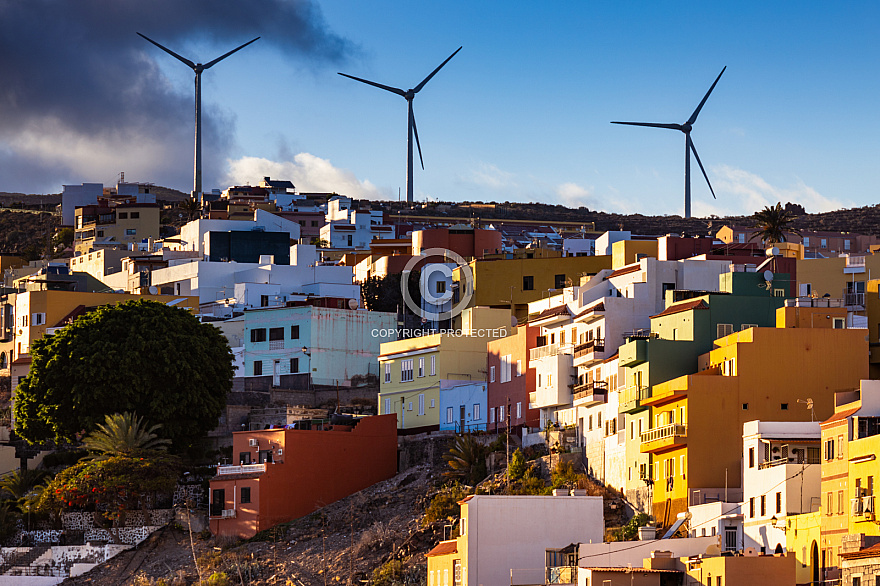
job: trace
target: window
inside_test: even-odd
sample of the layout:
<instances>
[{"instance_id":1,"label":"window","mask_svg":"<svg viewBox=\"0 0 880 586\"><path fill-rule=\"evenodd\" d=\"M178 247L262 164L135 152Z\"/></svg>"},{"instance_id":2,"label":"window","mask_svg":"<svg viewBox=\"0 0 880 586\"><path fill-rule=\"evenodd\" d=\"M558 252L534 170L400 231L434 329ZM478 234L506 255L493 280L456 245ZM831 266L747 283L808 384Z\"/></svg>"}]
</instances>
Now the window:
<instances>
[{"instance_id":1,"label":"window","mask_svg":"<svg viewBox=\"0 0 880 586\"><path fill-rule=\"evenodd\" d=\"M432 376L436 375L436 357L437 356L433 355L430 358L430 375Z\"/></svg>"},{"instance_id":2,"label":"window","mask_svg":"<svg viewBox=\"0 0 880 586\"><path fill-rule=\"evenodd\" d=\"M311 227L318 227L318 221L316 220L312 220L311 223Z\"/></svg>"},{"instance_id":3,"label":"window","mask_svg":"<svg viewBox=\"0 0 880 586\"><path fill-rule=\"evenodd\" d=\"M554 289L564 289L566 285L566 276L563 274L558 274L554 276Z\"/></svg>"},{"instance_id":4,"label":"window","mask_svg":"<svg viewBox=\"0 0 880 586\"><path fill-rule=\"evenodd\" d=\"M522 404L521 402L517 402L516 409L516 415L517 419L521 419L522 417Z\"/></svg>"},{"instance_id":5,"label":"window","mask_svg":"<svg viewBox=\"0 0 880 586\"><path fill-rule=\"evenodd\" d=\"M782 493L780 492L776 492L776 508L775 512L778 514L782 514Z\"/></svg>"},{"instance_id":6,"label":"window","mask_svg":"<svg viewBox=\"0 0 880 586\"><path fill-rule=\"evenodd\" d=\"M420 377L424 377L425 375L425 361L424 357L420 357L419 359L418 366L418 376Z\"/></svg>"},{"instance_id":7,"label":"window","mask_svg":"<svg viewBox=\"0 0 880 586\"><path fill-rule=\"evenodd\" d=\"M719 323L717 326L716 339L729 335L733 333L733 324L728 324Z\"/></svg>"},{"instance_id":8,"label":"window","mask_svg":"<svg viewBox=\"0 0 880 586\"><path fill-rule=\"evenodd\" d=\"M788 410L789 403L782 403L781 406L781 410Z\"/></svg>"},{"instance_id":9,"label":"window","mask_svg":"<svg viewBox=\"0 0 880 586\"><path fill-rule=\"evenodd\" d=\"M505 415L505 409L503 405L499 407L499 418L498 416L499 423L503 422Z\"/></svg>"},{"instance_id":10,"label":"window","mask_svg":"<svg viewBox=\"0 0 880 586\"><path fill-rule=\"evenodd\" d=\"M353 242L353 238L352 235L347 235L347 246L351 247Z\"/></svg>"},{"instance_id":11,"label":"window","mask_svg":"<svg viewBox=\"0 0 880 586\"><path fill-rule=\"evenodd\" d=\"M522 291L529 291L534 290L534 276L523 276L523 284Z\"/></svg>"},{"instance_id":12,"label":"window","mask_svg":"<svg viewBox=\"0 0 880 586\"><path fill-rule=\"evenodd\" d=\"M805 247L809 247L810 245L810 238L807 236L806 235L803 239L803 246Z\"/></svg>"},{"instance_id":13,"label":"window","mask_svg":"<svg viewBox=\"0 0 880 586\"><path fill-rule=\"evenodd\" d=\"M246 504L251 503L251 487L242 487L240 493L240 504Z\"/></svg>"},{"instance_id":14,"label":"window","mask_svg":"<svg viewBox=\"0 0 880 586\"><path fill-rule=\"evenodd\" d=\"M833 321L833 328L836 329L845 329L845 318L834 318Z\"/></svg>"},{"instance_id":15,"label":"window","mask_svg":"<svg viewBox=\"0 0 880 586\"><path fill-rule=\"evenodd\" d=\"M743 403L742 405L742 409L744 410L748 410L749 406L749 404L747 403Z\"/></svg>"},{"instance_id":16,"label":"window","mask_svg":"<svg viewBox=\"0 0 880 586\"><path fill-rule=\"evenodd\" d=\"M269 341L284 341L284 327L278 327L276 328L269 328Z\"/></svg>"},{"instance_id":17,"label":"window","mask_svg":"<svg viewBox=\"0 0 880 586\"><path fill-rule=\"evenodd\" d=\"M261 376L262 374L262 361L254 361L253 366L253 372L254 376Z\"/></svg>"},{"instance_id":18,"label":"window","mask_svg":"<svg viewBox=\"0 0 880 586\"><path fill-rule=\"evenodd\" d=\"M754 497L750 497L749 502L749 514L750 518L754 518L755 516L755 501Z\"/></svg>"},{"instance_id":19,"label":"window","mask_svg":"<svg viewBox=\"0 0 880 586\"><path fill-rule=\"evenodd\" d=\"M430 402L430 408L435 408L435 399L432 398Z\"/></svg>"},{"instance_id":20,"label":"window","mask_svg":"<svg viewBox=\"0 0 880 586\"><path fill-rule=\"evenodd\" d=\"M446 291L446 282L444 281L437 281L435 284L435 290L436 294L441 295L445 293Z\"/></svg>"},{"instance_id":21,"label":"window","mask_svg":"<svg viewBox=\"0 0 880 586\"><path fill-rule=\"evenodd\" d=\"M516 375L517 377L522 376L522 360L517 360L516 363Z\"/></svg>"},{"instance_id":22,"label":"window","mask_svg":"<svg viewBox=\"0 0 880 586\"><path fill-rule=\"evenodd\" d=\"M811 296L812 290L811 283L799 283L799 296L803 297L807 297Z\"/></svg>"},{"instance_id":23,"label":"window","mask_svg":"<svg viewBox=\"0 0 880 586\"><path fill-rule=\"evenodd\" d=\"M384 410L382 414L387 414L391 413L391 399L387 398L386 398L384 404Z\"/></svg>"},{"instance_id":24,"label":"window","mask_svg":"<svg viewBox=\"0 0 880 586\"><path fill-rule=\"evenodd\" d=\"M418 403L419 409L417 414L421 416L425 414L425 398L424 394L420 394L418 398Z\"/></svg>"},{"instance_id":25,"label":"window","mask_svg":"<svg viewBox=\"0 0 880 586\"><path fill-rule=\"evenodd\" d=\"M481 419L481 415L480 404L473 404L473 411L472 416L473 420L477 420Z\"/></svg>"},{"instance_id":26,"label":"window","mask_svg":"<svg viewBox=\"0 0 880 586\"><path fill-rule=\"evenodd\" d=\"M266 328L257 328L251 330L251 342L253 343L262 342L266 341Z\"/></svg>"},{"instance_id":27,"label":"window","mask_svg":"<svg viewBox=\"0 0 880 586\"><path fill-rule=\"evenodd\" d=\"M826 495L826 514L829 516L834 514L833 503L833 493L829 491Z\"/></svg>"},{"instance_id":28,"label":"window","mask_svg":"<svg viewBox=\"0 0 880 586\"><path fill-rule=\"evenodd\" d=\"M754 447L750 447L748 452L749 456L748 459L749 462L748 467L750 468L754 468L755 466L755 449Z\"/></svg>"},{"instance_id":29,"label":"window","mask_svg":"<svg viewBox=\"0 0 880 586\"><path fill-rule=\"evenodd\" d=\"M390 362L386 362L384 366L385 377L384 378L384 382L389 383L391 382L391 364Z\"/></svg>"},{"instance_id":30,"label":"window","mask_svg":"<svg viewBox=\"0 0 880 586\"><path fill-rule=\"evenodd\" d=\"M136 229L132 228L130 229L126 229L125 231L125 235L128 236L132 236L136 235Z\"/></svg>"},{"instance_id":31,"label":"window","mask_svg":"<svg viewBox=\"0 0 880 586\"><path fill-rule=\"evenodd\" d=\"M490 366L490 378L489 382L495 383L495 366Z\"/></svg>"},{"instance_id":32,"label":"window","mask_svg":"<svg viewBox=\"0 0 880 586\"><path fill-rule=\"evenodd\" d=\"M489 421L487 422L491 424L494 423L495 417L494 418L495 413L495 409L493 408L489 408L488 412L489 416Z\"/></svg>"},{"instance_id":33,"label":"window","mask_svg":"<svg viewBox=\"0 0 880 586\"><path fill-rule=\"evenodd\" d=\"M263 307L267 307L269 304L269 296L267 295L261 295L260 300L260 306Z\"/></svg>"},{"instance_id":34,"label":"window","mask_svg":"<svg viewBox=\"0 0 880 586\"><path fill-rule=\"evenodd\" d=\"M449 424L453 423L453 416L454 416L452 407L447 407L446 416L446 423Z\"/></svg>"},{"instance_id":35,"label":"window","mask_svg":"<svg viewBox=\"0 0 880 586\"><path fill-rule=\"evenodd\" d=\"M822 238L820 242L821 242L820 245L821 248L827 248L827 239L823 238Z\"/></svg>"},{"instance_id":36,"label":"window","mask_svg":"<svg viewBox=\"0 0 880 586\"><path fill-rule=\"evenodd\" d=\"M127 219L128 217L128 216L127 212L119 212L118 215L118 219Z\"/></svg>"},{"instance_id":37,"label":"window","mask_svg":"<svg viewBox=\"0 0 880 586\"><path fill-rule=\"evenodd\" d=\"M139 219L139 212L131 212L130 217L132 219Z\"/></svg>"},{"instance_id":38,"label":"window","mask_svg":"<svg viewBox=\"0 0 880 586\"><path fill-rule=\"evenodd\" d=\"M844 500L843 496L844 494L842 490L839 490L837 494L838 510L838 514L840 515L844 514L845 511L844 506Z\"/></svg>"},{"instance_id":39,"label":"window","mask_svg":"<svg viewBox=\"0 0 880 586\"><path fill-rule=\"evenodd\" d=\"M413 404L411 400L409 403L408 401L407 409L408 411L412 411L413 409Z\"/></svg>"},{"instance_id":40,"label":"window","mask_svg":"<svg viewBox=\"0 0 880 586\"><path fill-rule=\"evenodd\" d=\"M838 435L837 440L837 458L842 460L843 456L843 435Z\"/></svg>"},{"instance_id":41,"label":"window","mask_svg":"<svg viewBox=\"0 0 880 586\"><path fill-rule=\"evenodd\" d=\"M851 241L847 239L843 241L845 251L849 251L851 247Z\"/></svg>"},{"instance_id":42,"label":"window","mask_svg":"<svg viewBox=\"0 0 880 586\"><path fill-rule=\"evenodd\" d=\"M760 516L766 516L766 495L761 495L760 498Z\"/></svg>"},{"instance_id":43,"label":"window","mask_svg":"<svg viewBox=\"0 0 880 586\"><path fill-rule=\"evenodd\" d=\"M786 297L786 293L784 289L773 289L773 297L782 298L782 297Z\"/></svg>"},{"instance_id":44,"label":"window","mask_svg":"<svg viewBox=\"0 0 880 586\"><path fill-rule=\"evenodd\" d=\"M290 335L290 339L293 340L299 339L300 335L300 326L298 325L293 325L292 327L291 325Z\"/></svg>"},{"instance_id":45,"label":"window","mask_svg":"<svg viewBox=\"0 0 880 586\"><path fill-rule=\"evenodd\" d=\"M500 382L503 383L509 382L511 379L511 355L506 355L501 357L500 371Z\"/></svg>"},{"instance_id":46,"label":"window","mask_svg":"<svg viewBox=\"0 0 880 586\"><path fill-rule=\"evenodd\" d=\"M31 317L31 322L32 326L36 326L45 325L46 321L46 313L34 313Z\"/></svg>"},{"instance_id":47,"label":"window","mask_svg":"<svg viewBox=\"0 0 880 586\"><path fill-rule=\"evenodd\" d=\"M290 361L290 373L298 373L299 371L299 358L291 358Z\"/></svg>"},{"instance_id":48,"label":"window","mask_svg":"<svg viewBox=\"0 0 880 586\"><path fill-rule=\"evenodd\" d=\"M738 234L737 235L737 239L739 243L745 243L745 235L744 233L740 233Z\"/></svg>"},{"instance_id":49,"label":"window","mask_svg":"<svg viewBox=\"0 0 880 586\"><path fill-rule=\"evenodd\" d=\"M412 358L407 360L402 360L400 364L401 364L401 375L400 382L406 382L413 381L413 362Z\"/></svg>"}]
</instances>

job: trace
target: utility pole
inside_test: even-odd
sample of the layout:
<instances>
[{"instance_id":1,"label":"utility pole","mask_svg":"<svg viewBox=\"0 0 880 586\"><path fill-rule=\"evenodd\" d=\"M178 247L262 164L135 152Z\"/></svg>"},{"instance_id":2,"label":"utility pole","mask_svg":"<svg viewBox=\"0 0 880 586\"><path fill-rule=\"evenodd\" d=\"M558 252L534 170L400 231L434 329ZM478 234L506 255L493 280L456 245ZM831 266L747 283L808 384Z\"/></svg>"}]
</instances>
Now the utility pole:
<instances>
[{"instance_id":1,"label":"utility pole","mask_svg":"<svg viewBox=\"0 0 880 586\"><path fill-rule=\"evenodd\" d=\"M507 403L506 424L507 428L506 437L506 467L507 481L507 492L510 493L510 474L509 470L510 458L510 421L511 417L510 410L511 405L510 398L508 395L507 399Z\"/></svg>"}]
</instances>

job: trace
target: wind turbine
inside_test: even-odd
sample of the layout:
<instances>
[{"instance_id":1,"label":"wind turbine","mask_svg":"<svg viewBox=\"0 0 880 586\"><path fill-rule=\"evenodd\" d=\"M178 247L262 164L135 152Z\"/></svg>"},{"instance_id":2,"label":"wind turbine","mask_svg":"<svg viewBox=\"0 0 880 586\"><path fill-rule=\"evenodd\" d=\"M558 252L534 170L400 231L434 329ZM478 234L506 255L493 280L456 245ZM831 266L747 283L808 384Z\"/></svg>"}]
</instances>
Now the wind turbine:
<instances>
[{"instance_id":1,"label":"wind turbine","mask_svg":"<svg viewBox=\"0 0 880 586\"><path fill-rule=\"evenodd\" d=\"M690 135L692 129L702 108L726 69L725 66L692 114L684 124L668 123L618 122L613 120L612 124L617 124L639 126L679 130L685 134L685 202L684 218L691 218L691 196L690 173L690 153L692 152L706 180L714 199L716 197L708 177L698 155Z\"/></svg>"},{"instance_id":2,"label":"wind turbine","mask_svg":"<svg viewBox=\"0 0 880 586\"><path fill-rule=\"evenodd\" d=\"M138 32L139 36L171 55L192 69L195 74L195 139L194 172L194 187L192 196L201 202L202 186L201 143L201 73L210 68L226 58L261 38L258 37L205 64L194 63L144 35Z\"/></svg>"},{"instance_id":3,"label":"wind turbine","mask_svg":"<svg viewBox=\"0 0 880 586\"><path fill-rule=\"evenodd\" d=\"M339 75L394 93L406 99L408 107L407 146L407 159L406 194L408 203L413 203L413 154L412 143L414 135L419 154L422 170L424 166L413 109L413 100L415 96L440 69L444 66L463 48L460 47L413 89L405 90L381 84L364 79L345 74L340 72Z\"/></svg>"}]
</instances>

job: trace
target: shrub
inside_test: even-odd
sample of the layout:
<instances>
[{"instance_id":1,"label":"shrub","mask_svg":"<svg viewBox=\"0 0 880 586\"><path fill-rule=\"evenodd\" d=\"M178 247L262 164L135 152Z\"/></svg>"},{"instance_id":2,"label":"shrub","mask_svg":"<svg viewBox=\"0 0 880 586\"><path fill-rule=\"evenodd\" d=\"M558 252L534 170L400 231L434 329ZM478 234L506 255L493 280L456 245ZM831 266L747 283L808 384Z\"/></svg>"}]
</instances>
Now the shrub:
<instances>
[{"instance_id":1,"label":"shrub","mask_svg":"<svg viewBox=\"0 0 880 586\"><path fill-rule=\"evenodd\" d=\"M403 578L404 568L402 560L392 559L374 570L370 582L371 586L395 586Z\"/></svg>"},{"instance_id":2,"label":"shrub","mask_svg":"<svg viewBox=\"0 0 880 586\"><path fill-rule=\"evenodd\" d=\"M427 526L435 522L443 520L452 520L458 517L460 512L458 502L464 498L470 493L457 483L444 489L431 500L422 523L423 526Z\"/></svg>"},{"instance_id":3,"label":"shrub","mask_svg":"<svg viewBox=\"0 0 880 586\"><path fill-rule=\"evenodd\" d=\"M522 450L516 449L512 455L508 471L509 478L512 480L517 480L522 478L526 471L526 461Z\"/></svg>"},{"instance_id":4,"label":"shrub","mask_svg":"<svg viewBox=\"0 0 880 586\"><path fill-rule=\"evenodd\" d=\"M628 523L617 531L615 535L618 541L630 541L636 539L638 532L638 528L646 525L651 520L650 516L644 513L639 513L632 518Z\"/></svg>"}]
</instances>

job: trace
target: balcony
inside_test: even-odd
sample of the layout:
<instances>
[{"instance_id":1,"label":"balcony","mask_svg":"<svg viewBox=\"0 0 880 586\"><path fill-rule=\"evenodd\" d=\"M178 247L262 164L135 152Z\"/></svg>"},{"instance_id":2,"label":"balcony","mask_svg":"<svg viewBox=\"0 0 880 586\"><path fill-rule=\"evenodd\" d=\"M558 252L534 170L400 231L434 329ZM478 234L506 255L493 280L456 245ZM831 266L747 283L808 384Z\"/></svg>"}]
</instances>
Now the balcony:
<instances>
[{"instance_id":1,"label":"balcony","mask_svg":"<svg viewBox=\"0 0 880 586\"><path fill-rule=\"evenodd\" d=\"M269 341L269 350L283 350L284 348L284 340L273 340Z\"/></svg>"},{"instance_id":2,"label":"balcony","mask_svg":"<svg viewBox=\"0 0 880 586\"><path fill-rule=\"evenodd\" d=\"M631 386L625 388L620 397L620 401L619 412L626 413L634 412L642 408L641 403L652 396L650 387L640 386Z\"/></svg>"},{"instance_id":3,"label":"balcony","mask_svg":"<svg viewBox=\"0 0 880 586\"><path fill-rule=\"evenodd\" d=\"M266 469L266 464L252 464L248 465L228 466L218 466L217 473L218 476L234 474L253 473L264 473Z\"/></svg>"},{"instance_id":4,"label":"balcony","mask_svg":"<svg viewBox=\"0 0 880 586\"><path fill-rule=\"evenodd\" d=\"M531 409L536 409L537 407L537 392L530 392L529 395L529 401L528 408Z\"/></svg>"},{"instance_id":5,"label":"balcony","mask_svg":"<svg viewBox=\"0 0 880 586\"><path fill-rule=\"evenodd\" d=\"M855 517L859 517L863 516L872 518L875 511L874 506L874 496L872 495L866 496L858 497L851 499L851 516ZM868 521L872 519L864 519Z\"/></svg>"},{"instance_id":6,"label":"balcony","mask_svg":"<svg viewBox=\"0 0 880 586\"><path fill-rule=\"evenodd\" d=\"M865 292L844 292L844 302L845 306L849 307L858 306L864 307L865 303Z\"/></svg>"},{"instance_id":7,"label":"balcony","mask_svg":"<svg viewBox=\"0 0 880 586\"><path fill-rule=\"evenodd\" d=\"M684 424L679 424L673 423L646 431L641 433L640 439L641 443L640 452L645 453L659 451L686 445L687 433L687 426Z\"/></svg>"},{"instance_id":8,"label":"balcony","mask_svg":"<svg viewBox=\"0 0 880 586\"><path fill-rule=\"evenodd\" d=\"M866 267L865 260L865 256L861 255L855 256L846 256L846 262L843 273L845 274L865 273Z\"/></svg>"},{"instance_id":9,"label":"balcony","mask_svg":"<svg viewBox=\"0 0 880 586\"><path fill-rule=\"evenodd\" d=\"M606 402L608 391L606 382L602 381L592 381L584 384L576 385L573 389L573 402L574 406L590 406Z\"/></svg>"},{"instance_id":10,"label":"balcony","mask_svg":"<svg viewBox=\"0 0 880 586\"><path fill-rule=\"evenodd\" d=\"M588 366L605 358L605 343L604 338L599 338L580 344L574 347L574 363L578 366Z\"/></svg>"},{"instance_id":11,"label":"balcony","mask_svg":"<svg viewBox=\"0 0 880 586\"><path fill-rule=\"evenodd\" d=\"M555 356L559 354L571 354L571 345L549 344L550 345L541 346L530 349L529 361L538 360L543 358Z\"/></svg>"},{"instance_id":12,"label":"balcony","mask_svg":"<svg viewBox=\"0 0 880 586\"><path fill-rule=\"evenodd\" d=\"M622 367L634 367L647 361L648 349L648 337L637 337L627 332L627 342L619 347L619 365Z\"/></svg>"}]
</instances>

